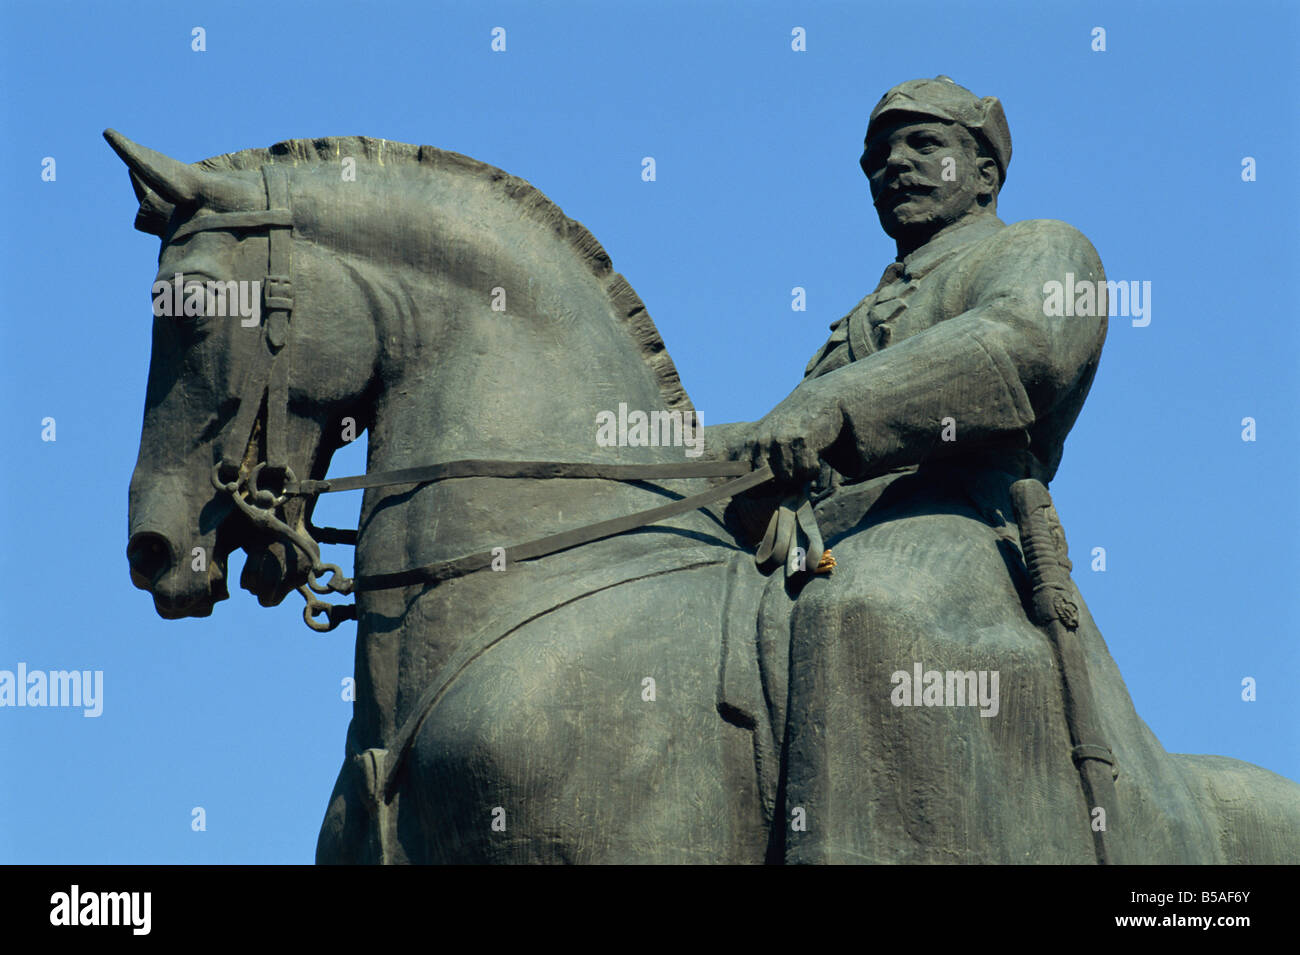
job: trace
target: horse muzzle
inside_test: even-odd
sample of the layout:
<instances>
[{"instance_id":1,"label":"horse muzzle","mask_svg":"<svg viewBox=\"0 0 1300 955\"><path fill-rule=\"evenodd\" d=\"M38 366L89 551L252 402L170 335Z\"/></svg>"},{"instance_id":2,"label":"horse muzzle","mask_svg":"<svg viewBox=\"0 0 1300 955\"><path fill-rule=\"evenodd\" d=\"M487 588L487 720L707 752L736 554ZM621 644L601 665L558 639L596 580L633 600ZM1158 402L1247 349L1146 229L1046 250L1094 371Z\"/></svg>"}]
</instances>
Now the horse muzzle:
<instances>
[{"instance_id":1,"label":"horse muzzle","mask_svg":"<svg viewBox=\"0 0 1300 955\"><path fill-rule=\"evenodd\" d=\"M127 556L132 585L153 595L156 612L166 620L210 615L215 603L228 597L226 582L227 549L218 542L218 528L228 510L220 500L209 497L197 518L180 504L194 499L194 490L175 479L145 483L136 479L132 481Z\"/></svg>"},{"instance_id":2,"label":"horse muzzle","mask_svg":"<svg viewBox=\"0 0 1300 955\"><path fill-rule=\"evenodd\" d=\"M187 553L181 553L173 541L155 531L140 531L131 536L127 549L131 580L134 586L151 594L158 614L165 619L209 616L216 602L228 598L225 582L225 557L199 544Z\"/></svg>"}]
</instances>

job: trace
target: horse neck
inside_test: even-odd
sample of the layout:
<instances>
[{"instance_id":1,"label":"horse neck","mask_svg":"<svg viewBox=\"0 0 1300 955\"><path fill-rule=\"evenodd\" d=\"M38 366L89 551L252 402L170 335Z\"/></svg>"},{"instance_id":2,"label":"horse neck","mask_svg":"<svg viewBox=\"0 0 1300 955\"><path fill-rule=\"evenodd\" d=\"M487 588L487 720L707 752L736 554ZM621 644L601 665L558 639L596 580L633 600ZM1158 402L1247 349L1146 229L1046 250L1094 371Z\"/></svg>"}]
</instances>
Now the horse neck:
<instances>
[{"instance_id":1,"label":"horse neck","mask_svg":"<svg viewBox=\"0 0 1300 955\"><path fill-rule=\"evenodd\" d=\"M603 447L596 438L600 413L663 412L669 409L660 381L591 268L569 249L528 247L527 261L479 261L459 275L433 276L423 295L402 297L408 304L381 319L378 330L385 347L370 430L368 470L374 472L463 459L578 461L652 463L684 460L684 446ZM369 492L363 509L358 571L388 570L513 544L661 502L626 484L593 481L485 479L460 479L423 487ZM504 311L492 308L504 298Z\"/></svg>"}]
</instances>

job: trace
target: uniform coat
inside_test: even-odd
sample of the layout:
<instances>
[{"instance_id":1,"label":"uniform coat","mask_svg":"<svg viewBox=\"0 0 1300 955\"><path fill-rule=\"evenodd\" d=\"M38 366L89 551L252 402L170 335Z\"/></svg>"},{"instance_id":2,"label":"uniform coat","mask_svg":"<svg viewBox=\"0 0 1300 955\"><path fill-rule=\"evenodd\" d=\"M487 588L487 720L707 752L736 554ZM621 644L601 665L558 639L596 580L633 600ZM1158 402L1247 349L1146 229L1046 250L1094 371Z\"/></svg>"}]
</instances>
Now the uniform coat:
<instances>
[{"instance_id":1,"label":"uniform coat","mask_svg":"<svg viewBox=\"0 0 1300 955\"><path fill-rule=\"evenodd\" d=\"M1008 491L1019 477L1051 480L1096 371L1106 330L1105 278L1097 254L1084 235L1062 221L1034 220L1009 225L986 213L954 226L887 269L879 287L839 322L785 406L839 416L843 427L823 457L836 469L816 510L823 537L839 562L833 574L790 579L777 572L763 586L756 623L738 623L729 634L724 692L733 711L749 713L781 758L763 781L776 806L770 861L914 863L1095 862L1090 812L1072 758L1059 669L1047 634L1028 617L1030 587ZM1116 801L1106 820L1121 862L1294 862L1299 858L1300 786L1257 767L1222 757L1168 755L1137 714L1114 662L1076 587L1070 583L1102 733L1119 766ZM1046 316L1046 282L1094 283L1091 315ZM997 686L996 706L955 699L949 672L974 674L987 691ZM918 669L944 677L944 691L908 686Z\"/></svg>"}]
</instances>

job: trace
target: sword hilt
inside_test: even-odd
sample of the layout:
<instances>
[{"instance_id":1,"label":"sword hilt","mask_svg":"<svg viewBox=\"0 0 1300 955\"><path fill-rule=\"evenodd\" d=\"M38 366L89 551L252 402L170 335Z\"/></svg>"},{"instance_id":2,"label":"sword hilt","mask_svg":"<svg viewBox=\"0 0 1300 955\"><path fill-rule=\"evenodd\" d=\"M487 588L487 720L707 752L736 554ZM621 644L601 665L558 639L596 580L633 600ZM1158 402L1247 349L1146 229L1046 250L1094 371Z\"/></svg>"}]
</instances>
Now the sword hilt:
<instances>
[{"instance_id":1,"label":"sword hilt","mask_svg":"<svg viewBox=\"0 0 1300 955\"><path fill-rule=\"evenodd\" d=\"M1048 491L1042 483L1034 479L1016 481L1011 487L1010 492L1020 531L1021 548L1033 588L1033 609L1036 622L1042 625L1057 619L1071 631L1078 627L1078 608L1070 598L1068 584L1069 559L1062 553L1064 538Z\"/></svg>"}]
</instances>

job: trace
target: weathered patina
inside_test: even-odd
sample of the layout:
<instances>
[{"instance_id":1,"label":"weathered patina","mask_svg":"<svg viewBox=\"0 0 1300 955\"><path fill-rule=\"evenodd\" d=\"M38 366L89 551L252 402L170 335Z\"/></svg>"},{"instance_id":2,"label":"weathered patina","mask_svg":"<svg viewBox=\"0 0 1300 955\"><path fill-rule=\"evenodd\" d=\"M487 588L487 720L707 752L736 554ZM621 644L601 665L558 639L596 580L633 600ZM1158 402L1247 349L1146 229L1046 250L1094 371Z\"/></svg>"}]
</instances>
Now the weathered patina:
<instances>
[{"instance_id":1,"label":"weathered patina","mask_svg":"<svg viewBox=\"0 0 1300 955\"><path fill-rule=\"evenodd\" d=\"M259 322L196 314L157 317L139 460L130 488L130 573L165 617L207 614L226 595L225 560L237 547L249 553L241 583L268 606L299 590L330 626L357 617L357 704L316 852L319 862L1267 862L1299 859L1300 787L1260 768L1224 758L1167 755L1141 719L1069 573L1063 533L1045 492L1095 374L1106 332L1103 266L1087 238L1061 221L1001 222L995 214L1012 147L1001 105L942 78L901 84L872 111L862 161L882 223L900 253L876 289L838 323L791 395L761 421L704 428L704 457L693 466L680 441L601 442L595 422L627 410L690 428L694 413L652 320L594 238L529 184L469 158L431 148L357 137L298 140L185 165L109 132L141 202L136 226L162 239L158 281L264 283ZM321 561L310 513L349 417L369 431L368 480L356 537L356 579L345 582ZM1043 286L1064 279L1097 290L1090 314L1048 315ZM700 493L719 499L668 509L650 523L626 518ZM355 590L356 609L327 610L316 598ZM200 574L183 557L196 545L214 555ZM355 160L355 182L339 176L342 159ZM607 520L610 534L580 533Z\"/></svg>"}]
</instances>

